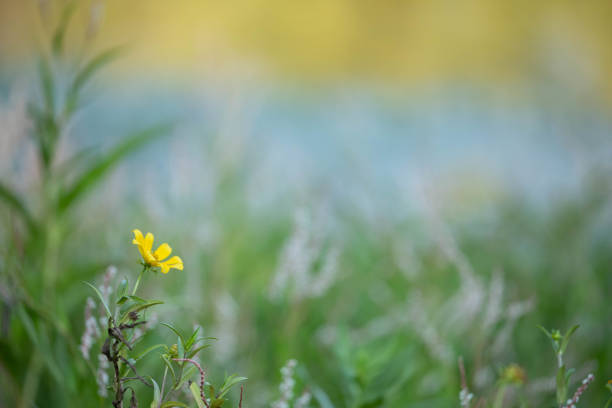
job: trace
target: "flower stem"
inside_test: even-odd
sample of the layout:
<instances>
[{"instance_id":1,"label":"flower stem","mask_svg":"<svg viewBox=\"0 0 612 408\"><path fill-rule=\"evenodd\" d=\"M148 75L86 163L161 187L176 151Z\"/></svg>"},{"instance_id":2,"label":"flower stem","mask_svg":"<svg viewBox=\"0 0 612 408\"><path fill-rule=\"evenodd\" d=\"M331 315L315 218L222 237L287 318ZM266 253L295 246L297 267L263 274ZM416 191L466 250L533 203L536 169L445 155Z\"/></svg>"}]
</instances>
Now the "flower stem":
<instances>
[{"instance_id":1,"label":"flower stem","mask_svg":"<svg viewBox=\"0 0 612 408\"><path fill-rule=\"evenodd\" d=\"M506 391L506 384L501 384L498 390L493 406L495 408L502 408L505 395Z\"/></svg>"},{"instance_id":2,"label":"flower stem","mask_svg":"<svg viewBox=\"0 0 612 408\"><path fill-rule=\"evenodd\" d=\"M134 296L138 288L142 277L147 270L149 266L145 265L144 266L138 277L133 289L132 294L132 296Z\"/></svg>"}]
</instances>

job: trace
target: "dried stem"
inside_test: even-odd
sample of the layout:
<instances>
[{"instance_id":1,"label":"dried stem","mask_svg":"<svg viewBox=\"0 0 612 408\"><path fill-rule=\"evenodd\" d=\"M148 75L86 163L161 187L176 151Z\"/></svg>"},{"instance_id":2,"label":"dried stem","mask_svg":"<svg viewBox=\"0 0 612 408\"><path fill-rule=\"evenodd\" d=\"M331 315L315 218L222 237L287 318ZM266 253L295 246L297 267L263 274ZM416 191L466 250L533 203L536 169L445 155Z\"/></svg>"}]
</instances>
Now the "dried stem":
<instances>
[{"instance_id":1,"label":"dried stem","mask_svg":"<svg viewBox=\"0 0 612 408\"><path fill-rule=\"evenodd\" d=\"M458 365L460 373L461 383L461 388L466 390L467 386L466 375L464 366L464 362L462 357L461 355L458 359Z\"/></svg>"},{"instance_id":2,"label":"dried stem","mask_svg":"<svg viewBox=\"0 0 612 408\"><path fill-rule=\"evenodd\" d=\"M131 323L127 323L116 326L114 320L109 318L108 336L102 348L102 354L106 356L107 360L112 363L114 372L115 390L115 397L112 404L116 408L123 408L123 402L126 389L122 384L127 381L137 379L147 386L152 387L152 385L143 377L138 374L134 365L125 358L120 355L120 348L123 344L131 351L132 346L123 333L124 330L131 329L147 322L145 321L139 321ZM120 371L120 363L126 364L135 375L131 377L122 377ZM132 388L127 387L132 390L132 395L130 401L130 408L137 407L136 397Z\"/></svg>"}]
</instances>

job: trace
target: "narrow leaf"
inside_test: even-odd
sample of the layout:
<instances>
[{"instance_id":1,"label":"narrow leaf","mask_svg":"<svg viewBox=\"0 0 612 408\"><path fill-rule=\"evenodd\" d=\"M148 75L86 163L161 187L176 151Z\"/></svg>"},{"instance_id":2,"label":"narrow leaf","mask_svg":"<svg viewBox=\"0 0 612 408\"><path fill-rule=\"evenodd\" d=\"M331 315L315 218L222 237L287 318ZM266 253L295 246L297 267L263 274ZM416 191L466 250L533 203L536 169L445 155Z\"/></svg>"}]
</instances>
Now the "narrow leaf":
<instances>
[{"instance_id":1,"label":"narrow leaf","mask_svg":"<svg viewBox=\"0 0 612 408\"><path fill-rule=\"evenodd\" d=\"M189 339L185 342L185 346L186 350L190 350L191 346L192 347L196 340L196 337L200 329L200 327L197 327L192 334Z\"/></svg>"},{"instance_id":2,"label":"narrow leaf","mask_svg":"<svg viewBox=\"0 0 612 408\"><path fill-rule=\"evenodd\" d=\"M178 357L181 359L184 359L185 357L185 350L183 342L182 337L178 337L177 342L178 353ZM184 362L179 363L182 365Z\"/></svg>"},{"instance_id":3,"label":"narrow leaf","mask_svg":"<svg viewBox=\"0 0 612 408\"><path fill-rule=\"evenodd\" d=\"M7 186L0 182L0 198L4 200L6 203L8 205L18 212L30 230L35 230L36 226L33 218L25 205L15 192L14 192Z\"/></svg>"},{"instance_id":4,"label":"narrow leaf","mask_svg":"<svg viewBox=\"0 0 612 408\"><path fill-rule=\"evenodd\" d=\"M119 161L132 152L137 150L153 140L167 133L170 128L167 124L150 128L130 135L117 145L107 154L98 160L79 177L69 189L61 195L58 204L58 208L59 212L63 212L67 209L90 188L96 183L100 181Z\"/></svg>"},{"instance_id":5,"label":"narrow leaf","mask_svg":"<svg viewBox=\"0 0 612 408\"><path fill-rule=\"evenodd\" d=\"M49 63L45 57L41 57L38 64L38 72L41 90L44 102L44 109L47 115L52 117L55 113L55 107L54 84L52 72Z\"/></svg>"},{"instance_id":6,"label":"narrow leaf","mask_svg":"<svg viewBox=\"0 0 612 408\"><path fill-rule=\"evenodd\" d=\"M196 403L198 407L199 408L205 408L205 405L200 396L200 389L198 385L195 382L191 384L189 388Z\"/></svg>"},{"instance_id":7,"label":"narrow leaf","mask_svg":"<svg viewBox=\"0 0 612 408\"><path fill-rule=\"evenodd\" d=\"M109 308L104 299L102 294L99 290L98 288L88 282L83 281L85 282L84 283L91 287L94 290L100 301L104 307L108 317L111 318L112 314Z\"/></svg>"},{"instance_id":8,"label":"narrow leaf","mask_svg":"<svg viewBox=\"0 0 612 408\"><path fill-rule=\"evenodd\" d=\"M579 325L575 325L565 334L562 340L560 348L560 353L564 353L567 346L572 335L579 327Z\"/></svg>"},{"instance_id":9,"label":"narrow leaf","mask_svg":"<svg viewBox=\"0 0 612 408\"><path fill-rule=\"evenodd\" d=\"M163 403L161 406L161 408L169 408L176 407L185 408L189 408L189 406L181 402L175 401L170 401Z\"/></svg>"},{"instance_id":10,"label":"narrow leaf","mask_svg":"<svg viewBox=\"0 0 612 408\"><path fill-rule=\"evenodd\" d=\"M232 375L225 380L225 382L220 391L220 394L216 397L221 398L223 398L229 391L233 386L248 379L247 377L238 377L234 375Z\"/></svg>"},{"instance_id":11,"label":"narrow leaf","mask_svg":"<svg viewBox=\"0 0 612 408\"><path fill-rule=\"evenodd\" d=\"M129 318L129 314L133 312L137 312L136 313L149 308L156 305L162 304L165 302L161 301L149 301L151 302L143 303L145 304L139 303L131 306L126 310L124 311L120 320L120 324L128 320Z\"/></svg>"},{"instance_id":12,"label":"narrow leaf","mask_svg":"<svg viewBox=\"0 0 612 408\"><path fill-rule=\"evenodd\" d=\"M153 378L150 378L151 381L154 387L154 396L150 406L152 408L158 408L161 403L161 394L159 386Z\"/></svg>"},{"instance_id":13,"label":"narrow leaf","mask_svg":"<svg viewBox=\"0 0 612 408\"><path fill-rule=\"evenodd\" d=\"M206 344L208 345L202 345L190 351L186 354L186 358L192 358L200 351L206 348L210 347L210 345Z\"/></svg>"},{"instance_id":14,"label":"narrow leaf","mask_svg":"<svg viewBox=\"0 0 612 408\"><path fill-rule=\"evenodd\" d=\"M119 301L123 299L125 297L127 301L127 296L124 295L126 295L129 283L129 281L127 277L123 278L119 284L116 292L119 299L116 304L120 304ZM125 300L121 302L122 304Z\"/></svg>"},{"instance_id":15,"label":"narrow leaf","mask_svg":"<svg viewBox=\"0 0 612 408\"><path fill-rule=\"evenodd\" d=\"M66 102L65 113L68 116L74 112L78 106L80 93L82 89L91 78L101 69L106 65L114 60L119 56L122 49L121 47L116 47L103 51L91 59L78 73L75 77L68 91Z\"/></svg>"},{"instance_id":16,"label":"narrow leaf","mask_svg":"<svg viewBox=\"0 0 612 408\"><path fill-rule=\"evenodd\" d=\"M136 356L134 358L135 361L138 361L143 358L148 354L153 351L160 348L165 347L165 345L163 344L157 344L155 345L150 347L146 349L142 352Z\"/></svg>"},{"instance_id":17,"label":"narrow leaf","mask_svg":"<svg viewBox=\"0 0 612 408\"><path fill-rule=\"evenodd\" d=\"M170 324L166 323L162 323L160 324L168 328L174 332L177 336L183 340L184 340L184 338L180 332L175 327Z\"/></svg>"},{"instance_id":18,"label":"narrow leaf","mask_svg":"<svg viewBox=\"0 0 612 408\"><path fill-rule=\"evenodd\" d=\"M53 35L52 42L52 50L54 55L58 56L63 52L65 36L69 22L76 8L76 1L72 1L65 5L63 10L57 27Z\"/></svg>"}]
</instances>

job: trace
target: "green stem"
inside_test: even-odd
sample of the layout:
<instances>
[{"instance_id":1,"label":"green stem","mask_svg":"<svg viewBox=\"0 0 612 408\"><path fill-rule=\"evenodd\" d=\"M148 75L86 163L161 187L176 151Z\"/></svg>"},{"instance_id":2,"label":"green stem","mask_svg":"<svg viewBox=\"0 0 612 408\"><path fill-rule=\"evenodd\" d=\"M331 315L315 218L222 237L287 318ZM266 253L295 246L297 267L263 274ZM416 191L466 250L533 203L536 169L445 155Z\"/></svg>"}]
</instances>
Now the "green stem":
<instances>
[{"instance_id":1,"label":"green stem","mask_svg":"<svg viewBox=\"0 0 612 408\"><path fill-rule=\"evenodd\" d=\"M164 372L160 394L161 398L158 405L158 408L162 406L161 405L165 399L164 391L165 385L168 369L168 368L166 365Z\"/></svg>"},{"instance_id":2,"label":"green stem","mask_svg":"<svg viewBox=\"0 0 612 408\"><path fill-rule=\"evenodd\" d=\"M502 408L507 386L503 383L499 388L497 393L496 396L495 401L493 405L493 408Z\"/></svg>"},{"instance_id":3,"label":"green stem","mask_svg":"<svg viewBox=\"0 0 612 408\"><path fill-rule=\"evenodd\" d=\"M611 406L612 404L612 398L610 398L607 402L605 406L603 407L606 408L607 408Z\"/></svg>"},{"instance_id":4,"label":"green stem","mask_svg":"<svg viewBox=\"0 0 612 408\"><path fill-rule=\"evenodd\" d=\"M138 288L142 277L147 270L149 266L145 265L144 266L138 277L133 289L132 294L132 296L134 296Z\"/></svg>"},{"instance_id":5,"label":"green stem","mask_svg":"<svg viewBox=\"0 0 612 408\"><path fill-rule=\"evenodd\" d=\"M27 408L33 404L36 396L39 385L40 377L42 369L42 357L36 353L32 355L32 356L28 365L26 376L22 392L22 397L18 408Z\"/></svg>"}]
</instances>

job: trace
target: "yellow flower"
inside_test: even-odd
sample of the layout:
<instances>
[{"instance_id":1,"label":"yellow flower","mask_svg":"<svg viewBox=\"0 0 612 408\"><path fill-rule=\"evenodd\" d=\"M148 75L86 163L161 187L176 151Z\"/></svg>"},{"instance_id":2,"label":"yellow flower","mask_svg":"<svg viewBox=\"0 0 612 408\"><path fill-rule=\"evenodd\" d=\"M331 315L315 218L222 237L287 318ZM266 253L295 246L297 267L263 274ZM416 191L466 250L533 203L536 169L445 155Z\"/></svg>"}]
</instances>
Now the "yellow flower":
<instances>
[{"instance_id":1,"label":"yellow flower","mask_svg":"<svg viewBox=\"0 0 612 408\"><path fill-rule=\"evenodd\" d=\"M165 274L172 268L183 270L183 263L180 257L174 256L164 261L171 253L172 251L171 247L166 243L164 243L157 248L153 253L152 250L154 238L153 233L147 233L145 238L140 230L134 229L133 231L134 235L133 244L137 245L144 262L146 265L154 267L160 267L162 272Z\"/></svg>"}]
</instances>

